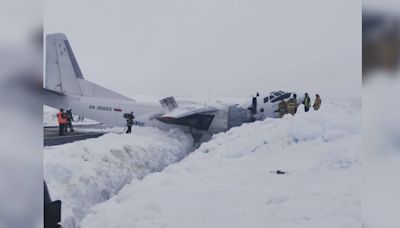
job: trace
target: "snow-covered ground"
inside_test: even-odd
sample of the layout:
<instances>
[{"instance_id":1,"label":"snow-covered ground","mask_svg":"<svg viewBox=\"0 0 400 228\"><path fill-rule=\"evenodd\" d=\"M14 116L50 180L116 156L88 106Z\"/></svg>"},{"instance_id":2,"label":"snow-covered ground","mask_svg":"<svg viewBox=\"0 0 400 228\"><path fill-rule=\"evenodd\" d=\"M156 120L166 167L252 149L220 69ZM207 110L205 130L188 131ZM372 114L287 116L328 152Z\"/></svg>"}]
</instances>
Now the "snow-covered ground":
<instances>
[{"instance_id":1,"label":"snow-covered ground","mask_svg":"<svg viewBox=\"0 0 400 228\"><path fill-rule=\"evenodd\" d=\"M169 166L161 172L149 174L142 179L134 177L143 172L134 167L147 167L143 161L143 156L152 160L152 156L163 157L159 153L170 153L171 148L175 148L175 153L184 154L188 146L186 136L176 132L169 132L166 137L157 130L144 128L130 136L110 135L98 139L76 143L67 146L48 148L45 152L45 171L54 195L66 201L64 208L72 208L76 215L86 215L80 223L83 228L113 227L124 228L171 227L175 228L246 227L259 228L302 227L306 228L337 227L351 228L361 226L361 184L362 180L361 157L362 150L361 139L361 102L325 102L320 111L307 113L301 112L294 117L286 116L282 119L270 119L245 125L214 136L212 140L202 145L180 162ZM133 157L117 140L125 140L129 137L133 138L133 149L127 150L138 154ZM278 170L287 171L287 174L281 175L271 172ZM93 207L83 205L90 201L93 205L101 201L105 201ZM174 141L172 135L176 134L183 139ZM183 156L173 156L171 164ZM147 168L145 173L151 172L152 168ZM164 165L153 165L161 169ZM70 210L66 216L71 216Z\"/></svg>"},{"instance_id":2,"label":"snow-covered ground","mask_svg":"<svg viewBox=\"0 0 400 228\"><path fill-rule=\"evenodd\" d=\"M64 226L69 228L76 227L91 207L108 199L117 193L124 185L141 179L149 173L161 171L165 167L182 159L192 150L193 140L191 136L183 133L179 130L163 131L153 128L133 128L133 134L129 135L124 134L110 133L98 138L85 140L59 146L45 147L44 154L44 176L49 188L52 199L61 199L63 204L62 213Z\"/></svg>"}]
</instances>

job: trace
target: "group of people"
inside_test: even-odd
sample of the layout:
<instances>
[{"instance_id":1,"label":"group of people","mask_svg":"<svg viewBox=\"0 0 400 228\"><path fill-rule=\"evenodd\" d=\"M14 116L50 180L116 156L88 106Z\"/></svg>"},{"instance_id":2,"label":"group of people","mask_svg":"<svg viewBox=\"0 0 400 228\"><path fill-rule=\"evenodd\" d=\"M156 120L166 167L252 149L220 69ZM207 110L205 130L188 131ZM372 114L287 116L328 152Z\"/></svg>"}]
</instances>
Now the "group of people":
<instances>
[{"instance_id":1,"label":"group of people","mask_svg":"<svg viewBox=\"0 0 400 228\"><path fill-rule=\"evenodd\" d=\"M293 97L288 100L287 103L284 99L279 103L279 107L278 111L279 113L279 117L282 118L285 114L289 114L294 115L296 114L298 108L297 95L293 93ZM310 110L311 106L311 100L308 94L309 93L305 93L304 100L301 102L304 106L304 111L307 112ZM316 94L316 97L313 105L313 109L317 111L320 108L322 101L319 94Z\"/></svg>"},{"instance_id":2,"label":"group of people","mask_svg":"<svg viewBox=\"0 0 400 228\"><path fill-rule=\"evenodd\" d=\"M71 133L75 132L74 131L72 124L72 121L74 121L71 108L68 108L66 112L63 111L65 110L61 108L59 112L57 114L57 118L59 126L59 136L64 136L68 129L69 128Z\"/></svg>"}]
</instances>

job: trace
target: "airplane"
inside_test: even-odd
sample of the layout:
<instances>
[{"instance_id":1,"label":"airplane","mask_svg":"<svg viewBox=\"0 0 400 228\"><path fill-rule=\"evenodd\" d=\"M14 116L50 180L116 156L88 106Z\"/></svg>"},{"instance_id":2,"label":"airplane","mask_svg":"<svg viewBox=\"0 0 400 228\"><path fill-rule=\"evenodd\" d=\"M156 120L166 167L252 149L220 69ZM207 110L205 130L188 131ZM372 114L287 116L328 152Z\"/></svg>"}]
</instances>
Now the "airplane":
<instances>
[{"instance_id":1,"label":"airplane","mask_svg":"<svg viewBox=\"0 0 400 228\"><path fill-rule=\"evenodd\" d=\"M275 119L279 115L276 111L281 100L289 101L293 93L280 91L267 94L260 99L260 95L254 96L249 107L237 105L219 104L212 105L178 104L173 97L168 97L158 101L161 104L140 102L93 83L85 79L74 55L67 37L61 33L46 35L46 57L44 95L44 104L57 109L70 107L74 113L110 126L123 127L127 125L123 114L134 113L134 125L141 126L152 126L164 130L177 128L194 135L212 135L246 123L264 119L270 117Z\"/></svg>"}]
</instances>

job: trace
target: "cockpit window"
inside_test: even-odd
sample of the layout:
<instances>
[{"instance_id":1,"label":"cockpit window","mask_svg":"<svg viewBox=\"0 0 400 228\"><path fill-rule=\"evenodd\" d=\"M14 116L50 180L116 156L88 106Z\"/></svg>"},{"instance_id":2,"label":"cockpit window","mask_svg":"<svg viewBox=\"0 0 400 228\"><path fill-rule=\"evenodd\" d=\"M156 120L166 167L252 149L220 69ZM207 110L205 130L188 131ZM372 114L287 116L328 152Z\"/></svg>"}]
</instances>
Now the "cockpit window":
<instances>
[{"instance_id":1,"label":"cockpit window","mask_svg":"<svg viewBox=\"0 0 400 228\"><path fill-rule=\"evenodd\" d=\"M270 101L272 102L276 102L281 100L286 99L290 97L291 93L284 93L284 94Z\"/></svg>"},{"instance_id":2,"label":"cockpit window","mask_svg":"<svg viewBox=\"0 0 400 228\"><path fill-rule=\"evenodd\" d=\"M265 97L264 99L264 103L267 103L269 99L267 98L269 97Z\"/></svg>"},{"instance_id":3,"label":"cockpit window","mask_svg":"<svg viewBox=\"0 0 400 228\"><path fill-rule=\"evenodd\" d=\"M280 96L286 93L282 91L274 91L276 92L272 92L271 95L274 95L276 97Z\"/></svg>"}]
</instances>

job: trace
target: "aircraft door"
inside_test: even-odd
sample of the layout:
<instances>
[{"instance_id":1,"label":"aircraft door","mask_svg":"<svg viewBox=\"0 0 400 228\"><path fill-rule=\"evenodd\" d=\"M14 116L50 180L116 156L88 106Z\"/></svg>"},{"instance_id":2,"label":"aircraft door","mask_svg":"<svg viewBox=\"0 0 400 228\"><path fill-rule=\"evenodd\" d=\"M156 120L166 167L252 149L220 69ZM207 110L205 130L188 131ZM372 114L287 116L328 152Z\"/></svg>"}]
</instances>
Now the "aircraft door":
<instances>
[{"instance_id":1,"label":"aircraft door","mask_svg":"<svg viewBox=\"0 0 400 228\"><path fill-rule=\"evenodd\" d=\"M252 100L251 112L253 115L257 113L257 98L255 97L253 97Z\"/></svg>"}]
</instances>

